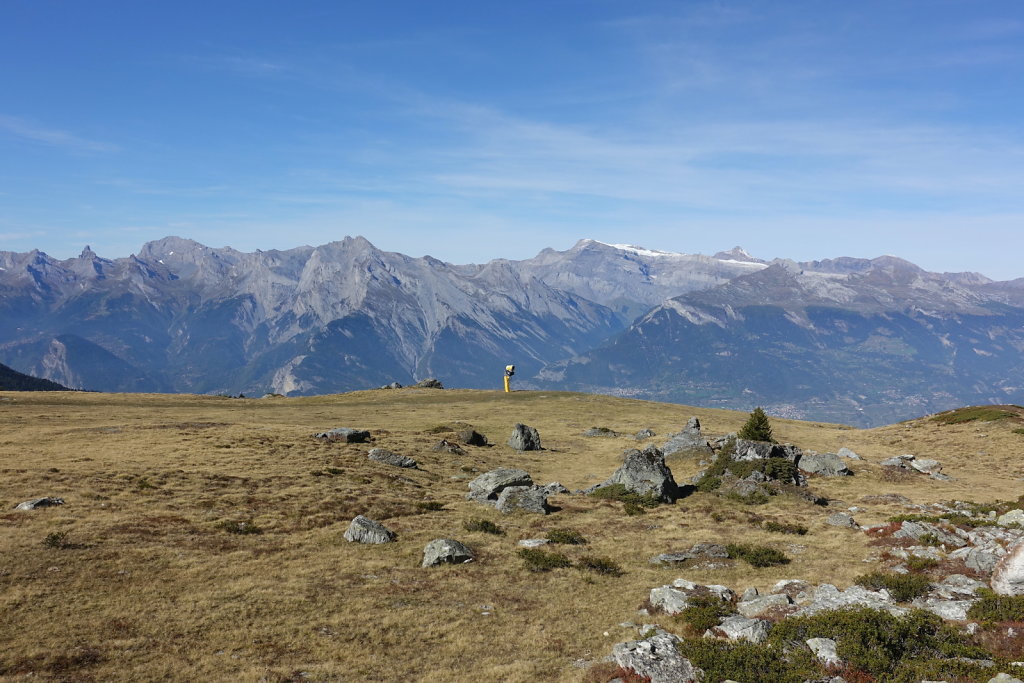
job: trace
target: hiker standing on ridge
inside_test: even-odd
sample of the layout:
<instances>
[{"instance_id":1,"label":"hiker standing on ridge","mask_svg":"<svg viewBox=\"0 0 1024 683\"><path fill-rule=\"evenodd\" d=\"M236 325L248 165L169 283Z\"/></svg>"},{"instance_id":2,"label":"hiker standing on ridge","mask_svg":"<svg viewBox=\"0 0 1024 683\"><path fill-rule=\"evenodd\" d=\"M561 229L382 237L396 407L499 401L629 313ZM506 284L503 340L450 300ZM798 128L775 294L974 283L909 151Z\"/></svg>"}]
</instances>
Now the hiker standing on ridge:
<instances>
[{"instance_id":1,"label":"hiker standing on ridge","mask_svg":"<svg viewBox=\"0 0 1024 683\"><path fill-rule=\"evenodd\" d=\"M504 391L509 394L510 391L510 379L515 373L515 366L511 364L505 367L504 384Z\"/></svg>"}]
</instances>

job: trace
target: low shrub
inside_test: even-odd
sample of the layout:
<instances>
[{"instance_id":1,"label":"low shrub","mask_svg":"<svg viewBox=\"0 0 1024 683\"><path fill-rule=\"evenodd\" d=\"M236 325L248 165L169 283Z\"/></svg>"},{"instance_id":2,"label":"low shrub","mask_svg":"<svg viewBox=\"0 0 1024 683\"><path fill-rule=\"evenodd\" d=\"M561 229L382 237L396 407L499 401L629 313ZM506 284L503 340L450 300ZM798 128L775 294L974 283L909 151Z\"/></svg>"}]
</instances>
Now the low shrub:
<instances>
[{"instance_id":1,"label":"low shrub","mask_svg":"<svg viewBox=\"0 0 1024 683\"><path fill-rule=\"evenodd\" d=\"M935 568L941 564L940 561L932 558L914 556L912 555L906 559L906 564L909 570L913 572L925 572Z\"/></svg>"},{"instance_id":2,"label":"low shrub","mask_svg":"<svg viewBox=\"0 0 1024 683\"><path fill-rule=\"evenodd\" d=\"M505 535L504 530L498 525L486 519L472 518L464 522L464 527L466 531L473 532L480 532L495 535Z\"/></svg>"},{"instance_id":3,"label":"low shrub","mask_svg":"<svg viewBox=\"0 0 1024 683\"><path fill-rule=\"evenodd\" d=\"M701 478L696 485L696 490L699 492L710 493L720 488L722 482L720 477L707 474Z\"/></svg>"},{"instance_id":4,"label":"low shrub","mask_svg":"<svg viewBox=\"0 0 1024 683\"><path fill-rule=\"evenodd\" d=\"M990 589L980 589L978 593L980 600L972 605L968 612L968 618L986 622L1024 621L1024 596L1006 596L997 594Z\"/></svg>"},{"instance_id":5,"label":"low shrub","mask_svg":"<svg viewBox=\"0 0 1024 683\"><path fill-rule=\"evenodd\" d=\"M587 544L587 539L576 530L565 528L557 528L549 531L546 537L550 543L558 544L579 545Z\"/></svg>"},{"instance_id":6,"label":"low shrub","mask_svg":"<svg viewBox=\"0 0 1024 683\"><path fill-rule=\"evenodd\" d=\"M620 576L624 573L619 564L608 558L587 555L580 558L576 564L577 568L583 570L611 576Z\"/></svg>"},{"instance_id":7,"label":"low shrub","mask_svg":"<svg viewBox=\"0 0 1024 683\"><path fill-rule=\"evenodd\" d=\"M754 567L767 567L787 564L791 561L785 554L776 549L765 546L759 546L751 544L735 543L725 545L730 558L742 559Z\"/></svg>"},{"instance_id":8,"label":"low shrub","mask_svg":"<svg viewBox=\"0 0 1024 683\"><path fill-rule=\"evenodd\" d=\"M251 520L242 520L238 521L224 520L218 524L218 527L230 533L238 535L246 535L263 534L263 529L258 526Z\"/></svg>"},{"instance_id":9,"label":"low shrub","mask_svg":"<svg viewBox=\"0 0 1024 683\"><path fill-rule=\"evenodd\" d=\"M920 574L897 574L876 571L859 577L855 580L856 584L872 590L886 589L897 602L908 602L919 596L924 595L928 591L930 584L928 577Z\"/></svg>"},{"instance_id":10,"label":"low shrub","mask_svg":"<svg viewBox=\"0 0 1024 683\"><path fill-rule=\"evenodd\" d=\"M734 491L729 492L725 494L724 498L731 501L741 503L747 505L761 505L767 503L770 499L770 494L762 490L757 490L745 495Z\"/></svg>"},{"instance_id":11,"label":"low shrub","mask_svg":"<svg viewBox=\"0 0 1024 683\"><path fill-rule=\"evenodd\" d=\"M761 528L769 532L798 535L806 535L808 532L808 527L800 524L790 523L783 523L772 521L767 521L761 524Z\"/></svg>"},{"instance_id":12,"label":"low shrub","mask_svg":"<svg viewBox=\"0 0 1024 683\"><path fill-rule=\"evenodd\" d=\"M1024 428L1016 428L1011 431L1016 434L1020 434L1024 435Z\"/></svg>"},{"instance_id":13,"label":"low shrub","mask_svg":"<svg viewBox=\"0 0 1024 683\"><path fill-rule=\"evenodd\" d=\"M677 646L682 656L690 660L692 664L705 672L704 681L736 680L745 683L800 683L823 678L824 669L806 648L793 648L787 653L778 647L772 647L766 644L732 643L712 639L695 638L684 640Z\"/></svg>"},{"instance_id":14,"label":"low shrub","mask_svg":"<svg viewBox=\"0 0 1024 683\"><path fill-rule=\"evenodd\" d=\"M425 512L430 511L439 511L444 508L444 504L438 501L421 501L416 503L416 507L420 510Z\"/></svg>"},{"instance_id":15,"label":"low shrub","mask_svg":"<svg viewBox=\"0 0 1024 683\"><path fill-rule=\"evenodd\" d=\"M50 549L62 549L67 548L71 545L68 540L68 532L64 531L58 532L51 532L43 539L43 546Z\"/></svg>"},{"instance_id":16,"label":"low shrub","mask_svg":"<svg viewBox=\"0 0 1024 683\"><path fill-rule=\"evenodd\" d=\"M646 514L645 506L630 501L625 502L623 507L624 513L628 516L637 516Z\"/></svg>"},{"instance_id":17,"label":"low shrub","mask_svg":"<svg viewBox=\"0 0 1024 683\"><path fill-rule=\"evenodd\" d=\"M645 507L652 508L661 505L662 501L654 494L649 494L641 495L629 490L624 484L613 484L595 490L589 494L593 498L618 501L625 503L630 502Z\"/></svg>"},{"instance_id":18,"label":"low shrub","mask_svg":"<svg viewBox=\"0 0 1024 683\"><path fill-rule=\"evenodd\" d=\"M517 553L523 560L528 570L532 572L540 572L549 571L553 569L567 568L572 566L572 562L565 555L555 552L548 552L540 549L532 548L522 548Z\"/></svg>"},{"instance_id":19,"label":"low shrub","mask_svg":"<svg viewBox=\"0 0 1024 683\"><path fill-rule=\"evenodd\" d=\"M693 636L702 636L705 631L719 625L720 619L734 613L732 604L713 596L704 596L699 595L689 598L687 607L672 617L677 621L687 626Z\"/></svg>"}]
</instances>

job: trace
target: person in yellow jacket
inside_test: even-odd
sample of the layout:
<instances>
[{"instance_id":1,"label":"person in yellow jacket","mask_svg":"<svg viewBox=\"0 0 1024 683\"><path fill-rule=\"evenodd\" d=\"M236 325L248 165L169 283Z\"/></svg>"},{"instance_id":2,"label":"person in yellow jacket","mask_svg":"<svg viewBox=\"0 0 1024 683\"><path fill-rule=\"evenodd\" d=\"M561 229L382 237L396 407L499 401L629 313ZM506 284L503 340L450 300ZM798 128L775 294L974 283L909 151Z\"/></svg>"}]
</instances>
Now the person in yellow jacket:
<instances>
[{"instance_id":1,"label":"person in yellow jacket","mask_svg":"<svg viewBox=\"0 0 1024 683\"><path fill-rule=\"evenodd\" d=\"M504 391L509 394L510 391L510 379L515 373L515 366L510 364L505 367L504 384Z\"/></svg>"}]
</instances>

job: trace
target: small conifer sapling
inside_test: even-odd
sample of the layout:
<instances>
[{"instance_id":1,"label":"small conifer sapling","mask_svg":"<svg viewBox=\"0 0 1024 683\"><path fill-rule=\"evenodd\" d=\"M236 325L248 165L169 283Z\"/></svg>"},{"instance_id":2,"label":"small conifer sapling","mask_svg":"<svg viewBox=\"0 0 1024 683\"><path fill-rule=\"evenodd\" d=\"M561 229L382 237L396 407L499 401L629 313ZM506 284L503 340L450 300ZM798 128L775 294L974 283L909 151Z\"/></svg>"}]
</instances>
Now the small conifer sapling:
<instances>
[{"instance_id":1,"label":"small conifer sapling","mask_svg":"<svg viewBox=\"0 0 1024 683\"><path fill-rule=\"evenodd\" d=\"M748 419L741 428L738 433L739 438L751 441L765 441L774 443L771 426L768 417L761 407L756 407L751 413Z\"/></svg>"}]
</instances>

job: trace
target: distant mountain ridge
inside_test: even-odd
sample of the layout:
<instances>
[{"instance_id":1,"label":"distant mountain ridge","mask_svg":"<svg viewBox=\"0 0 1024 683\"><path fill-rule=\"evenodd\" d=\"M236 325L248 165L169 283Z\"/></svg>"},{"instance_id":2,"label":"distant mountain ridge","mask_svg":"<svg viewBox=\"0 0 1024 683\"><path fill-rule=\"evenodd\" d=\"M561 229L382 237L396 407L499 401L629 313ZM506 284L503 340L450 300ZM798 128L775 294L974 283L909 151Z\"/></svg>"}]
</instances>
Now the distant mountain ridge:
<instances>
[{"instance_id":1,"label":"distant mountain ridge","mask_svg":"<svg viewBox=\"0 0 1024 683\"><path fill-rule=\"evenodd\" d=\"M452 387L498 388L504 364L516 363L518 387L590 390L742 408L760 403L780 414L867 424L970 403L1024 401L1020 353L1024 348L1024 279L997 283L977 273L929 273L897 257L831 259L808 262L758 259L739 247L710 256L674 253L585 239L564 252L546 248L531 259L462 265L382 251L360 236L320 246L246 253L171 236L148 244L128 258L105 259L86 247L78 258L57 260L41 252L0 252L0 363L75 388L112 391L317 394L368 388L436 376Z\"/></svg>"}]
</instances>

